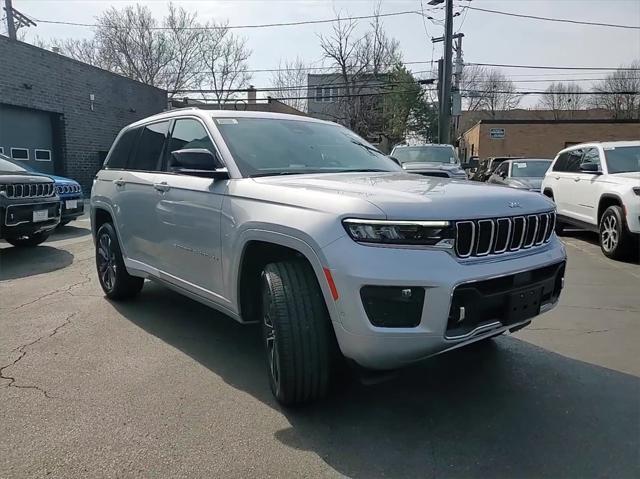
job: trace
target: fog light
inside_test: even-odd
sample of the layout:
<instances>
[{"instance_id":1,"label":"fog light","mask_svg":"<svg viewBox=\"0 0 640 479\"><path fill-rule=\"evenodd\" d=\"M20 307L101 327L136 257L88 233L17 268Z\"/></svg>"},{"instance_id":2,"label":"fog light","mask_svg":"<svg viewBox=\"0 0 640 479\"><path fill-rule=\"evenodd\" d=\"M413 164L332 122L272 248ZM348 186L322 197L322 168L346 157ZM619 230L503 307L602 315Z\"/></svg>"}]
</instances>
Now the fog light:
<instances>
[{"instance_id":1,"label":"fog light","mask_svg":"<svg viewBox=\"0 0 640 479\"><path fill-rule=\"evenodd\" d=\"M425 293L424 288L418 287L398 287L376 286L364 286L360 292L365 311L369 320L374 326L383 327L415 327L420 323L424 301Z\"/></svg>"}]
</instances>

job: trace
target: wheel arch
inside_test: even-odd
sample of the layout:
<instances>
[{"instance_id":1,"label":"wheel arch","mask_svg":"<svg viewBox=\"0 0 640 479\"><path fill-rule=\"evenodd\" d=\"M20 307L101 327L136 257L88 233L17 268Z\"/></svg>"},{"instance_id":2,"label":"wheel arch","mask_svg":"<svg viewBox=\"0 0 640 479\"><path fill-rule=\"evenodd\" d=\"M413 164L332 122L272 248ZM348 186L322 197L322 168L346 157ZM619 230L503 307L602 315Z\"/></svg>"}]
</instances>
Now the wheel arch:
<instances>
[{"instance_id":1,"label":"wheel arch","mask_svg":"<svg viewBox=\"0 0 640 479\"><path fill-rule=\"evenodd\" d=\"M285 234L260 230L248 230L242 235L241 251L232 274L231 284L235 285L230 292L236 296L231 301L237 305L238 313L244 322L256 321L255 299L262 269L268 263L286 259L298 258L305 261L311 266L323 295L325 304L331 318L335 318L336 313L331 291L325 277L323 264L326 264L314 248L303 240Z\"/></svg>"},{"instance_id":2,"label":"wheel arch","mask_svg":"<svg viewBox=\"0 0 640 479\"><path fill-rule=\"evenodd\" d=\"M610 193L604 193L600 198L598 203L597 218L597 223L599 226L602 216L608 207L617 205L625 209L621 198L617 195ZM623 221L624 219L624 210L623 212Z\"/></svg>"}]
</instances>

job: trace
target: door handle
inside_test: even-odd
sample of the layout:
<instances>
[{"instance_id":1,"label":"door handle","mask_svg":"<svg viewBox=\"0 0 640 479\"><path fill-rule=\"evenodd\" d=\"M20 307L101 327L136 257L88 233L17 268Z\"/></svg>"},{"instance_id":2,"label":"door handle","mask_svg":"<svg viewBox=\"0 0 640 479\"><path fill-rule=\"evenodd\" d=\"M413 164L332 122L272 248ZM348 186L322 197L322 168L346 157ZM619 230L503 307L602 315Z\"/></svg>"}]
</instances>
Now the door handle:
<instances>
[{"instance_id":1,"label":"door handle","mask_svg":"<svg viewBox=\"0 0 640 479\"><path fill-rule=\"evenodd\" d=\"M559 176L555 176L555 179L558 180L561 178Z\"/></svg>"},{"instance_id":2,"label":"door handle","mask_svg":"<svg viewBox=\"0 0 640 479\"><path fill-rule=\"evenodd\" d=\"M160 183L154 183L153 186L157 191L162 192L167 192L170 188L170 187L166 182L162 182Z\"/></svg>"},{"instance_id":3,"label":"door handle","mask_svg":"<svg viewBox=\"0 0 640 479\"><path fill-rule=\"evenodd\" d=\"M579 177L575 177L574 180L574 182L576 182L580 181L580 178Z\"/></svg>"},{"instance_id":4,"label":"door handle","mask_svg":"<svg viewBox=\"0 0 640 479\"><path fill-rule=\"evenodd\" d=\"M125 181L122 179L116 179L118 180L113 180L113 182L117 187L121 187L125 185Z\"/></svg>"}]
</instances>

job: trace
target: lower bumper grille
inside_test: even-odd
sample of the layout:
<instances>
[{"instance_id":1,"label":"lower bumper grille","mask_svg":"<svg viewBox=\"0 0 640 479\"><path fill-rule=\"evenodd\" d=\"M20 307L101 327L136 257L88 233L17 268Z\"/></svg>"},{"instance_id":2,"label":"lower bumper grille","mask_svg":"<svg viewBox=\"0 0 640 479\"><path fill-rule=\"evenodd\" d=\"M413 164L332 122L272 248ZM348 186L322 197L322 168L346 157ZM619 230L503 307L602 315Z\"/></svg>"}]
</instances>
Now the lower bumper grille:
<instances>
[{"instance_id":1,"label":"lower bumper grille","mask_svg":"<svg viewBox=\"0 0 640 479\"><path fill-rule=\"evenodd\" d=\"M539 313L541 305L557 301L563 286L563 281L565 269L565 262L561 262L549 266L502 277L460 285L454 290L445 337L451 339L469 336L477 329L497 321L504 326L519 322L529 314L531 318ZM514 299L529 294L537 296L527 304L514 304ZM515 307L529 307L535 310L526 312L514 311Z\"/></svg>"}]
</instances>

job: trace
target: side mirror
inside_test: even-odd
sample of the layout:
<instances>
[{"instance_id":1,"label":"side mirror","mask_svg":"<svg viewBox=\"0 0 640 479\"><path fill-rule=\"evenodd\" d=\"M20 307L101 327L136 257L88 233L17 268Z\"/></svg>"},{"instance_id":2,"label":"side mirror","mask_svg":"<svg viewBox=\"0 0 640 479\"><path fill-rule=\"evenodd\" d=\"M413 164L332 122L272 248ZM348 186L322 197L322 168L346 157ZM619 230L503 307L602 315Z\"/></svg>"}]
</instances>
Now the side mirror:
<instances>
[{"instance_id":1,"label":"side mirror","mask_svg":"<svg viewBox=\"0 0 640 479\"><path fill-rule=\"evenodd\" d=\"M228 172L226 168L212 152L204 148L187 149L177 150L171 152L169 163L169 167L170 171L187 175L217 178L228 178Z\"/></svg>"},{"instance_id":2,"label":"side mirror","mask_svg":"<svg viewBox=\"0 0 640 479\"><path fill-rule=\"evenodd\" d=\"M586 173L598 175L602 173L599 169L599 165L595 163L582 163L579 168L581 172Z\"/></svg>"}]
</instances>

